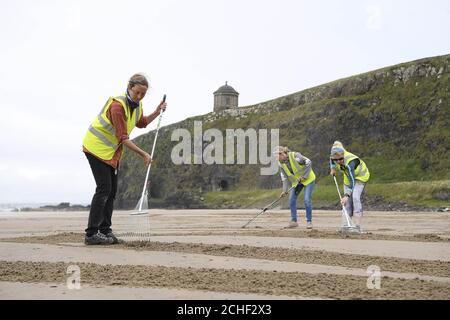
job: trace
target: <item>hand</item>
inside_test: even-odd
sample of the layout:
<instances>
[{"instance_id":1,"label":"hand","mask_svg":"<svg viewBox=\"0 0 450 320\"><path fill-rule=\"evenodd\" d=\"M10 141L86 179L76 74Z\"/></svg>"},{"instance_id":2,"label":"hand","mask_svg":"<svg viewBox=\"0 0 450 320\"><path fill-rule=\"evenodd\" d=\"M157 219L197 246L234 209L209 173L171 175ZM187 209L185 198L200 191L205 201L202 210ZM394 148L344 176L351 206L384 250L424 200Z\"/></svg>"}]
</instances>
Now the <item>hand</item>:
<instances>
[{"instance_id":1,"label":"hand","mask_svg":"<svg viewBox=\"0 0 450 320\"><path fill-rule=\"evenodd\" d=\"M164 112L166 110L167 104L168 103L164 102L160 101L162 102L158 105L157 109L158 113L161 113L161 111Z\"/></svg>"},{"instance_id":2,"label":"hand","mask_svg":"<svg viewBox=\"0 0 450 320\"><path fill-rule=\"evenodd\" d=\"M336 176L336 169L330 169L330 175L332 176Z\"/></svg>"},{"instance_id":3,"label":"hand","mask_svg":"<svg viewBox=\"0 0 450 320\"><path fill-rule=\"evenodd\" d=\"M280 194L280 198L282 198L286 196L287 194L287 192L283 192Z\"/></svg>"},{"instance_id":4,"label":"hand","mask_svg":"<svg viewBox=\"0 0 450 320\"><path fill-rule=\"evenodd\" d=\"M152 161L151 156L147 153L145 152L144 156L143 154L144 163L146 167L149 166L149 165Z\"/></svg>"},{"instance_id":5,"label":"hand","mask_svg":"<svg viewBox=\"0 0 450 320\"><path fill-rule=\"evenodd\" d=\"M346 205L348 201L348 197L346 196L344 196L341 200L341 204L342 206L346 206Z\"/></svg>"}]
</instances>

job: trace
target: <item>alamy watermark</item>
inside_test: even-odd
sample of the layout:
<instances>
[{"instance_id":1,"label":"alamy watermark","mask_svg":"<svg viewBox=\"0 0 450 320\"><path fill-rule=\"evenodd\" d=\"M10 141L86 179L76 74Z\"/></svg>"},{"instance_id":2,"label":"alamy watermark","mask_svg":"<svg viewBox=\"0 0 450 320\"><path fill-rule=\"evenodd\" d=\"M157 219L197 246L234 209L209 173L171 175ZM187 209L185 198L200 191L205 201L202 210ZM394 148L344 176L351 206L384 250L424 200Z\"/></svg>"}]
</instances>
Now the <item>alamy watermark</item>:
<instances>
[{"instance_id":1,"label":"alamy watermark","mask_svg":"<svg viewBox=\"0 0 450 320\"><path fill-rule=\"evenodd\" d=\"M80 290L81 288L81 271L79 266L77 265L71 265L67 267L66 273L71 275L67 278L67 279L66 283L69 290Z\"/></svg>"},{"instance_id":2,"label":"alamy watermark","mask_svg":"<svg viewBox=\"0 0 450 320\"><path fill-rule=\"evenodd\" d=\"M372 265L368 267L366 272L369 276L367 280L367 288L371 290L376 289L381 289L381 270L379 266L375 265Z\"/></svg>"},{"instance_id":3,"label":"alamy watermark","mask_svg":"<svg viewBox=\"0 0 450 320\"><path fill-rule=\"evenodd\" d=\"M213 128L208 129L203 132L203 126L201 121L194 121L193 138L189 130L181 128L173 131L171 136L171 140L180 142L172 149L171 156L172 161L175 165L188 164L223 164L230 165L237 164L241 165L246 164L259 164L266 167L260 169L260 175L273 175L279 171L277 160L272 155L271 151L274 147L279 145L279 129L271 129L270 132L266 129L261 129L257 130L252 128L246 129L225 129L225 137L221 130Z\"/></svg>"}]
</instances>

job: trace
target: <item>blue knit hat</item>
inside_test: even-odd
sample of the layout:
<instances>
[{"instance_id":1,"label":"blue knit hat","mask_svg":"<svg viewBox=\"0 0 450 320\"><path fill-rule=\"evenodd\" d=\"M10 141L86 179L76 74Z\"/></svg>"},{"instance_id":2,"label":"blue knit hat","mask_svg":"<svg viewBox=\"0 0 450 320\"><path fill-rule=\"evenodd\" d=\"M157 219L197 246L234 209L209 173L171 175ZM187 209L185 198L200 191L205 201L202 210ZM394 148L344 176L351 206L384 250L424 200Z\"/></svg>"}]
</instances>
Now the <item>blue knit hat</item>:
<instances>
[{"instance_id":1,"label":"blue knit hat","mask_svg":"<svg viewBox=\"0 0 450 320\"><path fill-rule=\"evenodd\" d=\"M336 147L338 146L334 147L331 150L331 151L330 155L332 156L338 154L342 154L346 151L341 147Z\"/></svg>"},{"instance_id":2,"label":"blue knit hat","mask_svg":"<svg viewBox=\"0 0 450 320\"><path fill-rule=\"evenodd\" d=\"M335 141L331 149L330 156L332 157L334 155L338 154L342 154L346 151L345 150L341 142L339 141Z\"/></svg>"}]
</instances>

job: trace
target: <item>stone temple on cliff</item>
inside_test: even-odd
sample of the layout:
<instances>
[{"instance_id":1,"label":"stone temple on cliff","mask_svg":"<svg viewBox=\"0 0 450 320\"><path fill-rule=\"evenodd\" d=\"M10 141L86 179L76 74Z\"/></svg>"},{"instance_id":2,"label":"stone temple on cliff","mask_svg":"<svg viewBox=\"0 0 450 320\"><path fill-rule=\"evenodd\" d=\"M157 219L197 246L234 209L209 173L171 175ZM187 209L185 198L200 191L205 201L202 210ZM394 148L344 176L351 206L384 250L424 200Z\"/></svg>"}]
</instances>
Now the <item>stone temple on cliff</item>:
<instances>
[{"instance_id":1,"label":"stone temple on cliff","mask_svg":"<svg viewBox=\"0 0 450 320\"><path fill-rule=\"evenodd\" d=\"M218 90L214 92L214 112L217 112L230 109L234 109L238 108L238 98L239 94L233 87L229 86L227 82L226 81L225 85L221 86Z\"/></svg>"}]
</instances>

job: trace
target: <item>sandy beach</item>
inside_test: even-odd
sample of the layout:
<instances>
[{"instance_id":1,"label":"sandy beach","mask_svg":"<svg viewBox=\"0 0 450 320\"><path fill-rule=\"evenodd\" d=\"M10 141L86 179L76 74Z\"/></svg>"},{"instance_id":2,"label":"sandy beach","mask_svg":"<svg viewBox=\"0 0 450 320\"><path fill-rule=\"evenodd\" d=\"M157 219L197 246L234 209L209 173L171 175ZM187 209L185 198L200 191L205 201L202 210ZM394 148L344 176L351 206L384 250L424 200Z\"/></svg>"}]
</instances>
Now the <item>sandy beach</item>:
<instances>
[{"instance_id":1,"label":"sandy beach","mask_svg":"<svg viewBox=\"0 0 450 320\"><path fill-rule=\"evenodd\" d=\"M148 235L150 242L132 242L111 246L85 246L83 233L87 220L88 212L4 212L0 214L0 299L270 299L450 299L450 212L366 212L363 235L343 235L338 233L341 219L339 211L314 211L314 230L306 230L304 220L297 229L283 229L289 218L288 210L279 210L261 216L246 228L241 227L257 214L257 210L155 210L148 215L132 216L126 211L115 211L113 218L113 229L119 236L131 231ZM74 265L79 271L80 289L72 288L68 283ZM371 288L369 284L374 276L378 277L379 288Z\"/></svg>"}]
</instances>

